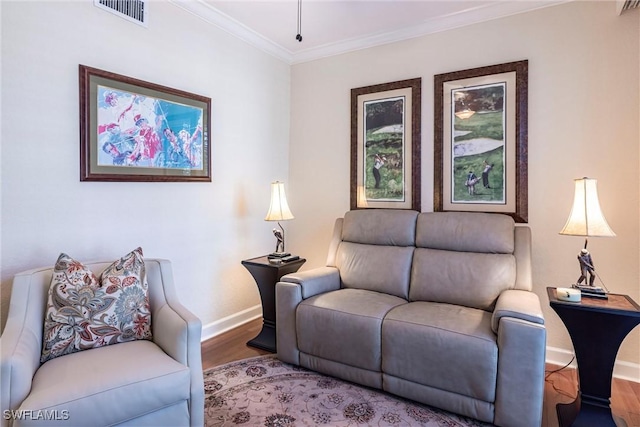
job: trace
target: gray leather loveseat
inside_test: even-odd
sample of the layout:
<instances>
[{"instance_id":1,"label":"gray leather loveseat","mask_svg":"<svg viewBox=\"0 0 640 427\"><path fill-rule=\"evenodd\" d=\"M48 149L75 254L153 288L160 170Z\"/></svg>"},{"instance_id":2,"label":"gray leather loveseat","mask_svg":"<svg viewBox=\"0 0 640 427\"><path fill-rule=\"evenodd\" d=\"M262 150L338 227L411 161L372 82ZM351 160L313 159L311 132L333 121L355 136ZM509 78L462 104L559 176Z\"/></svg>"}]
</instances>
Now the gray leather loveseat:
<instances>
[{"instance_id":1,"label":"gray leather loveseat","mask_svg":"<svg viewBox=\"0 0 640 427\"><path fill-rule=\"evenodd\" d=\"M515 225L513 219L507 215L476 213L419 213L414 211L369 209L349 212L336 222L326 266L284 276L276 287L277 331L277 352L281 360L501 426L527 427L541 425L544 382L546 330L538 296L532 292L530 228Z\"/></svg>"}]
</instances>

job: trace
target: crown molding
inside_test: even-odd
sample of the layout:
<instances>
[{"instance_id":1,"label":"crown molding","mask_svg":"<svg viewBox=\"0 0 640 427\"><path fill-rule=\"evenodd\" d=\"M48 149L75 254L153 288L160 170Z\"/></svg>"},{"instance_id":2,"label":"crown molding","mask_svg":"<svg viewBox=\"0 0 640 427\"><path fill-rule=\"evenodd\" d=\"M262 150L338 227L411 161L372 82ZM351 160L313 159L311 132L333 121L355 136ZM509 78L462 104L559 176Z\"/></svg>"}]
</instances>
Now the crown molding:
<instances>
[{"instance_id":1,"label":"crown molding","mask_svg":"<svg viewBox=\"0 0 640 427\"><path fill-rule=\"evenodd\" d=\"M495 3L491 5L474 7L463 11L426 21L421 24L395 31L379 33L359 38L355 38L302 51L294 54L292 64L302 63L349 52L401 41L488 21L570 2L576 0L552 0L550 1L510 1Z\"/></svg>"},{"instance_id":2,"label":"crown molding","mask_svg":"<svg viewBox=\"0 0 640 427\"><path fill-rule=\"evenodd\" d=\"M389 32L382 32L362 37L354 38L342 41L304 50L294 53L286 49L210 5L203 0L168 0L173 4L193 14L257 48L291 65L302 63L349 52L401 41L453 29L558 5L576 0L503 1L489 5L473 7L466 10L426 21L418 25Z\"/></svg>"},{"instance_id":3,"label":"crown molding","mask_svg":"<svg viewBox=\"0 0 640 427\"><path fill-rule=\"evenodd\" d=\"M275 43L248 27L238 21L206 3L202 0L169 0L169 2L191 13L209 23L214 25L232 35L265 52L289 64L293 63L293 54L288 50Z\"/></svg>"}]
</instances>

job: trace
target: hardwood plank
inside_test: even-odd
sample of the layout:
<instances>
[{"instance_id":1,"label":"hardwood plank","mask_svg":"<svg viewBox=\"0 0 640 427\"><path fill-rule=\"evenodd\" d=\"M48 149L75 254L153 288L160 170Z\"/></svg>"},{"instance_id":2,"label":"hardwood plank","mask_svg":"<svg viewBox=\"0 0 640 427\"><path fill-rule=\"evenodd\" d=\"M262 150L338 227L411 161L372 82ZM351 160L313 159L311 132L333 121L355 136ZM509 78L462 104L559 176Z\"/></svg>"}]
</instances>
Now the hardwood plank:
<instances>
[{"instance_id":1,"label":"hardwood plank","mask_svg":"<svg viewBox=\"0 0 640 427\"><path fill-rule=\"evenodd\" d=\"M259 318L217 336L202 343L202 357L203 369L207 369L237 360L258 356L264 354L269 354L269 352L252 347L247 346L246 342L254 338L261 331L263 319Z\"/></svg>"},{"instance_id":2,"label":"hardwood plank","mask_svg":"<svg viewBox=\"0 0 640 427\"><path fill-rule=\"evenodd\" d=\"M270 353L266 351L247 346L246 342L257 336L262 327L262 319L256 319L206 341L202 343L202 355L203 369L207 369L233 361ZM549 373L561 367L548 364L546 366L547 373L545 382L542 427L558 427L556 408L557 403L571 403L577 395L578 382L576 369L566 368L554 373ZM640 383L614 378L612 385L612 393L611 404L614 417L623 419L629 427L640 427Z\"/></svg>"}]
</instances>

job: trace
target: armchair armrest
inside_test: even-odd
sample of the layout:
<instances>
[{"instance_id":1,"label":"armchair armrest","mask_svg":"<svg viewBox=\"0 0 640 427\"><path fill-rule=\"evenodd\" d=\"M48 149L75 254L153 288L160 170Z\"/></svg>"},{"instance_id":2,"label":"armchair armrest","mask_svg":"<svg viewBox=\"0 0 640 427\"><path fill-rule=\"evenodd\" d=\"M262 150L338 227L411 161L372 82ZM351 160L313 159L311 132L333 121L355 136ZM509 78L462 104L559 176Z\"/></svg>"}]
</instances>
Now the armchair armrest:
<instances>
[{"instance_id":1,"label":"armchair armrest","mask_svg":"<svg viewBox=\"0 0 640 427\"><path fill-rule=\"evenodd\" d=\"M14 277L10 302L9 315L0 342L0 410L16 410L29 393L31 389L32 378L39 367L42 348L43 315L50 276L46 274L46 269L36 269L18 274ZM11 425L11 421L1 417L0 425L5 426Z\"/></svg>"},{"instance_id":2,"label":"armchair armrest","mask_svg":"<svg viewBox=\"0 0 640 427\"><path fill-rule=\"evenodd\" d=\"M544 319L540 305L540 300L537 295L529 291L509 290L501 293L496 304L491 321L491 329L497 334L500 321L503 317L511 317L542 325L544 325Z\"/></svg>"},{"instance_id":3,"label":"armchair armrest","mask_svg":"<svg viewBox=\"0 0 640 427\"><path fill-rule=\"evenodd\" d=\"M333 267L322 267L283 276L276 285L276 334L278 359L299 366L299 351L297 346L296 325L296 309L302 300L313 296L340 288L340 277L338 269Z\"/></svg>"},{"instance_id":4,"label":"armchair armrest","mask_svg":"<svg viewBox=\"0 0 640 427\"><path fill-rule=\"evenodd\" d=\"M31 389L33 376L40 365L39 361L41 350L39 345L40 337L35 337L31 330L11 323L16 323L8 320L0 342L1 349L0 354L1 365L0 372L0 407L3 411L17 409L29 393ZM11 425L10 421L2 417L0 425L7 426Z\"/></svg>"},{"instance_id":5,"label":"armchair armrest","mask_svg":"<svg viewBox=\"0 0 640 427\"><path fill-rule=\"evenodd\" d=\"M202 324L199 319L179 303L167 298L167 304L160 308L151 322L155 323L154 328L153 341L174 359L190 368L191 376L190 420L191 426L202 426L204 422L204 384L200 349Z\"/></svg>"},{"instance_id":6,"label":"armchair armrest","mask_svg":"<svg viewBox=\"0 0 640 427\"><path fill-rule=\"evenodd\" d=\"M154 326L153 341L175 360L190 367L201 362L194 357L195 350L200 346L202 324L200 320L183 306L180 303L167 301L169 302L159 309L153 319Z\"/></svg>"},{"instance_id":7,"label":"armchair armrest","mask_svg":"<svg viewBox=\"0 0 640 427\"><path fill-rule=\"evenodd\" d=\"M156 260L160 266L160 279L163 285L165 304L158 308L152 317L153 341L175 360L189 367L191 372L190 426L200 426L204 424L204 385L201 355L201 345L202 325L201 320L180 303L173 282L173 275L170 261L160 259Z\"/></svg>"}]
</instances>

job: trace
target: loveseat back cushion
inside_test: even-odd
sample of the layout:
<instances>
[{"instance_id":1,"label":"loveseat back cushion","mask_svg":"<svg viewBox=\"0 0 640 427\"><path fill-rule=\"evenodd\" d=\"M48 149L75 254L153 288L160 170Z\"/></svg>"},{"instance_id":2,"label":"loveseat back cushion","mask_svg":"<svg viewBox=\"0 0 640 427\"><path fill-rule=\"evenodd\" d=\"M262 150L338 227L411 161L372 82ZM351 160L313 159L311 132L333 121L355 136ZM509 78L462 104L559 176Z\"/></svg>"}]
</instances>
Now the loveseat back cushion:
<instances>
[{"instance_id":1,"label":"loveseat back cushion","mask_svg":"<svg viewBox=\"0 0 640 427\"><path fill-rule=\"evenodd\" d=\"M339 269L342 287L368 290L385 293L407 299L411 269L411 263L415 244L416 220L419 212L408 210L376 209L353 210L346 213L342 222L341 237L336 251L335 266Z\"/></svg>"},{"instance_id":2,"label":"loveseat back cushion","mask_svg":"<svg viewBox=\"0 0 640 427\"><path fill-rule=\"evenodd\" d=\"M422 213L418 216L416 231L416 246L426 248L465 252L492 253L512 254L514 250L514 231L515 225L514 221L510 216L499 214L459 212L436 212L432 213Z\"/></svg>"},{"instance_id":3,"label":"loveseat back cushion","mask_svg":"<svg viewBox=\"0 0 640 427\"><path fill-rule=\"evenodd\" d=\"M356 210L350 211L345 214L342 232L342 241L357 243L376 245L399 246L415 246L416 218L419 212L408 210L376 209L370 209L368 210Z\"/></svg>"},{"instance_id":4,"label":"loveseat back cushion","mask_svg":"<svg viewBox=\"0 0 640 427\"><path fill-rule=\"evenodd\" d=\"M346 242L342 242L337 251L336 264L340 272L341 284L342 288L349 288L362 289L384 293L407 299L408 298L411 269L414 247L383 246Z\"/></svg>"},{"instance_id":5,"label":"loveseat back cushion","mask_svg":"<svg viewBox=\"0 0 640 427\"><path fill-rule=\"evenodd\" d=\"M409 301L425 301L438 302L459 305L488 311L492 311L498 297L502 291L515 288L516 270L515 256L508 254L494 254L450 251L433 249L417 248L414 255L412 275L409 297Z\"/></svg>"}]
</instances>

